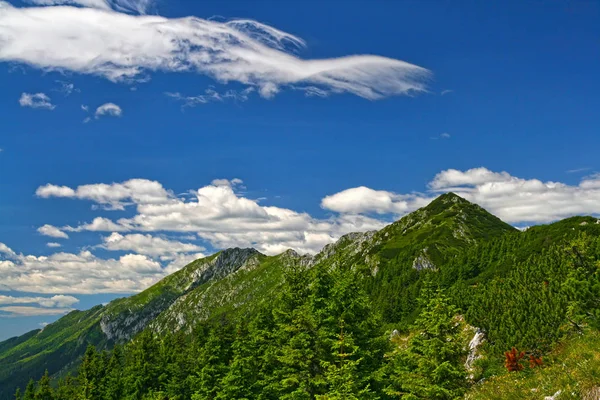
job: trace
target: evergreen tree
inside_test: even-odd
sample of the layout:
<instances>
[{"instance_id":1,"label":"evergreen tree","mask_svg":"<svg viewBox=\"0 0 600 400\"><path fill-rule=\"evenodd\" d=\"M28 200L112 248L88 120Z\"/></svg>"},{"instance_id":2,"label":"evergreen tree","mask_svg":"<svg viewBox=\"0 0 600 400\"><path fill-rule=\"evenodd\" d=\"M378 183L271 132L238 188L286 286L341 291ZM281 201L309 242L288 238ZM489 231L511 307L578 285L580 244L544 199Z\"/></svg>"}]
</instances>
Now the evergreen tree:
<instances>
[{"instance_id":1,"label":"evergreen tree","mask_svg":"<svg viewBox=\"0 0 600 400\"><path fill-rule=\"evenodd\" d=\"M323 362L323 366L325 370L325 380L328 385L328 390L326 394L316 396L316 400L359 400L376 399L378 398L370 388L368 384L365 386L366 377L360 373L359 365L363 359L352 359L359 347L354 345L352 338L344 332L344 320L340 321L340 333L334 347L336 351L335 356L337 360L333 362Z\"/></svg>"},{"instance_id":2,"label":"evergreen tree","mask_svg":"<svg viewBox=\"0 0 600 400\"><path fill-rule=\"evenodd\" d=\"M30 379L27 385L24 393L22 399L25 400L35 400L36 387L35 383L33 379Z\"/></svg>"},{"instance_id":3,"label":"evergreen tree","mask_svg":"<svg viewBox=\"0 0 600 400\"><path fill-rule=\"evenodd\" d=\"M103 400L118 400L122 399L124 390L123 389L123 359L121 346L117 345L112 350L108 363L107 361L107 370L105 375L103 387L104 387Z\"/></svg>"},{"instance_id":4,"label":"evergreen tree","mask_svg":"<svg viewBox=\"0 0 600 400\"><path fill-rule=\"evenodd\" d=\"M78 377L80 382L81 398L83 400L101 400L102 387L101 387L104 371L103 359L94 346L90 344L87 348L80 368Z\"/></svg>"},{"instance_id":5,"label":"evergreen tree","mask_svg":"<svg viewBox=\"0 0 600 400\"><path fill-rule=\"evenodd\" d=\"M256 350L250 337L247 326L243 323L237 325L235 340L232 345L232 360L227 373L221 381L220 385L221 389L216 398L224 400L233 399L249 399L254 397L253 390L255 386L257 378L259 360L257 357Z\"/></svg>"},{"instance_id":6,"label":"evergreen tree","mask_svg":"<svg viewBox=\"0 0 600 400\"><path fill-rule=\"evenodd\" d=\"M50 380L47 369L44 374L38 383L36 392L35 397L36 400L54 400L53 390L50 384Z\"/></svg>"},{"instance_id":7,"label":"evergreen tree","mask_svg":"<svg viewBox=\"0 0 600 400\"><path fill-rule=\"evenodd\" d=\"M55 400L70 400L77 399L79 394L77 383L70 374L63 379L59 380L57 387L55 391Z\"/></svg>"},{"instance_id":8,"label":"evergreen tree","mask_svg":"<svg viewBox=\"0 0 600 400\"><path fill-rule=\"evenodd\" d=\"M448 297L441 291L434 292L427 288L423 291L421 299L427 304L417 319L414 326L414 335L410 338L407 349L399 349L392 355L391 368L389 374L390 384L386 389L386 393L394 398L407 399L453 399L459 397L464 393L466 386L466 372L463 365L464 345L460 336L460 325L457 320L457 309L449 303Z\"/></svg>"},{"instance_id":9,"label":"evergreen tree","mask_svg":"<svg viewBox=\"0 0 600 400\"><path fill-rule=\"evenodd\" d=\"M569 303L567 312L567 316L572 325L577 329L581 331L583 325L588 324L596 329L600 329L600 240L596 239L594 240L586 236L582 236L570 244L569 255L567 263L568 270L568 278L565 283L564 286L569 298Z\"/></svg>"},{"instance_id":10,"label":"evergreen tree","mask_svg":"<svg viewBox=\"0 0 600 400\"><path fill-rule=\"evenodd\" d=\"M197 362L196 372L193 381L193 387L194 393L191 398L194 400L206 400L215 398L219 390L219 383L223 378L227 372L231 354L232 334L230 325L224 321L217 324L210 330L209 335L200 353Z\"/></svg>"}]
</instances>

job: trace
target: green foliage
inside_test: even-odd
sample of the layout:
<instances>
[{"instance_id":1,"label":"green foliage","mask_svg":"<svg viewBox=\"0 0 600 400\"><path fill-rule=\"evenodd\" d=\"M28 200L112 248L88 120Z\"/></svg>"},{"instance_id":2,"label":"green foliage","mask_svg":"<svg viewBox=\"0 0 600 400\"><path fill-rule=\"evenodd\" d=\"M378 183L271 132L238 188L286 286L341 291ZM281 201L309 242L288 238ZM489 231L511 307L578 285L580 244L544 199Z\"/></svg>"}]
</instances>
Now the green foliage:
<instances>
[{"instance_id":1,"label":"green foliage","mask_svg":"<svg viewBox=\"0 0 600 400\"><path fill-rule=\"evenodd\" d=\"M414 326L414 335L410 338L407 348L398 350L392 354L389 374L391 383L386 389L386 393L394 398L407 399L454 399L460 397L465 392L467 380L464 366L465 344L461 334L461 325L457 319L457 309L451 305L447 296L441 291L434 292L427 287L422 294L422 301L427 304L417 319Z\"/></svg>"}]
</instances>

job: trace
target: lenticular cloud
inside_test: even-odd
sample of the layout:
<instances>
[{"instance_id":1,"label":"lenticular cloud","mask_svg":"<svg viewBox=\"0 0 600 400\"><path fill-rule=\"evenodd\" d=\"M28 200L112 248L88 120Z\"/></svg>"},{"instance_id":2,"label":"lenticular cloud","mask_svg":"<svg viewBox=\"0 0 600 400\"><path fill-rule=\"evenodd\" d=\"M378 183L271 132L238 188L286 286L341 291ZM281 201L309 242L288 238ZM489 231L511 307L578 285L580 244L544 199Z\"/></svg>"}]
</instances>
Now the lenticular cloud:
<instances>
[{"instance_id":1,"label":"lenticular cloud","mask_svg":"<svg viewBox=\"0 0 600 400\"><path fill-rule=\"evenodd\" d=\"M108 2L102 0L68 1L67 4L88 5L88 7L52 6L66 1L50 0L34 0L38 4L52 5L34 7L18 8L0 0L0 62L19 62L45 70L60 70L101 76L115 82L146 80L153 71L174 72L195 72L212 78L220 83L237 82L256 89L262 97L271 97L287 87L309 90L319 89L324 93L351 93L371 100L394 95L403 95L423 91L429 70L400 60L371 55L355 55L329 59L305 60L296 55L306 44L301 38L252 20L237 20L222 22L192 17L171 19L159 16L135 15L124 13L138 8L137 12L142 14L149 2L130 1Z\"/></svg>"}]
</instances>

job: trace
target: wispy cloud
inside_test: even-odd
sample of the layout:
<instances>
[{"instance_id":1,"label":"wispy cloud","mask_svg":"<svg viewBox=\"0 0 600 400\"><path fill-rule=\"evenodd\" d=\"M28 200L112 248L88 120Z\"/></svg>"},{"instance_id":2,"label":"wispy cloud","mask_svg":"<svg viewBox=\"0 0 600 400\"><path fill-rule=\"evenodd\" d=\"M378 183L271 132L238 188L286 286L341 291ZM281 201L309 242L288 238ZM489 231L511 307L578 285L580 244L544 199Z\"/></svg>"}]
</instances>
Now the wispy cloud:
<instances>
[{"instance_id":1,"label":"wispy cloud","mask_svg":"<svg viewBox=\"0 0 600 400\"><path fill-rule=\"evenodd\" d=\"M438 140L442 139L442 140L446 139L450 139L451 137L451 135L449 133L445 132L437 136L430 137L431 140Z\"/></svg>"},{"instance_id":2,"label":"wispy cloud","mask_svg":"<svg viewBox=\"0 0 600 400\"><path fill-rule=\"evenodd\" d=\"M155 0L24 0L29 3L42 6L65 5L73 5L85 7L96 8L102 10L114 10L131 13L144 14L148 11L155 2Z\"/></svg>"},{"instance_id":3,"label":"wispy cloud","mask_svg":"<svg viewBox=\"0 0 600 400\"><path fill-rule=\"evenodd\" d=\"M440 93L441 96L443 96L447 94L449 94L453 92L453 90L448 90L449 89L445 90L442 90Z\"/></svg>"},{"instance_id":4,"label":"wispy cloud","mask_svg":"<svg viewBox=\"0 0 600 400\"><path fill-rule=\"evenodd\" d=\"M250 87L240 91L232 90L228 90L222 93L220 93L211 88L205 90L204 94L193 96L185 96L178 92L166 92L165 95L183 103L183 107L192 107L213 102L221 102L227 100L231 100L240 102L244 102L248 100L250 94L254 92L254 88Z\"/></svg>"},{"instance_id":5,"label":"wispy cloud","mask_svg":"<svg viewBox=\"0 0 600 400\"><path fill-rule=\"evenodd\" d=\"M60 70L100 76L116 82L146 81L153 72L195 72L212 78L219 83L236 82L255 89L262 97L270 98L286 88L304 88L307 94L323 96L339 93L349 93L372 100L395 95L408 95L425 91L430 70L400 60L373 55L356 55L325 59L302 59L297 55L308 44L299 37L253 20L239 19L224 22L193 17L174 19L157 16L133 15L115 11L133 11L143 13L150 2L121 0L35 0L35 4L76 4L83 7L35 7L17 8L4 1L0 0L0 36L3 40L0 50L0 61L24 63L45 70Z\"/></svg>"},{"instance_id":6,"label":"wispy cloud","mask_svg":"<svg viewBox=\"0 0 600 400\"><path fill-rule=\"evenodd\" d=\"M55 80L59 87L53 90L62 94L66 97L67 97L76 92L80 92L81 91L77 88L76 88L74 84L69 82L59 80Z\"/></svg>"},{"instance_id":7,"label":"wispy cloud","mask_svg":"<svg viewBox=\"0 0 600 400\"><path fill-rule=\"evenodd\" d=\"M590 171L593 168L589 167L582 167L584 168L580 168L568 170L565 172L571 174L575 173L578 173Z\"/></svg>"},{"instance_id":8,"label":"wispy cloud","mask_svg":"<svg viewBox=\"0 0 600 400\"><path fill-rule=\"evenodd\" d=\"M37 93L33 94L27 93L22 93L19 99L19 103L22 107L26 107L51 110L57 108L51 101L50 97L43 93Z\"/></svg>"}]
</instances>

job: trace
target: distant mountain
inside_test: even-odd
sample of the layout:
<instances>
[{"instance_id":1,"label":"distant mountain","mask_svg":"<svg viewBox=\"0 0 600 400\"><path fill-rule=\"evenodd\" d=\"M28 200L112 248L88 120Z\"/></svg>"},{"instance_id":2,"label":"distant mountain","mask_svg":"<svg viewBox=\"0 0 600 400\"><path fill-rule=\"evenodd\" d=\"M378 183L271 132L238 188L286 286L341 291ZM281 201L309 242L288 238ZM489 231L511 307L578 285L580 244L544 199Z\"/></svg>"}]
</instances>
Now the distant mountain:
<instances>
[{"instance_id":1,"label":"distant mountain","mask_svg":"<svg viewBox=\"0 0 600 400\"><path fill-rule=\"evenodd\" d=\"M300 255L290 250L276 256L266 256L253 249L229 249L195 261L139 294L84 311L74 311L46 327L0 343L0 400L11 398L15 387L24 385L30 377L40 377L47 368L51 375L61 375L73 369L89 344L108 349L116 343L126 342L147 328L159 334L177 331L191 332L197 322L226 315L233 317L250 313L259 304L270 299L282 282L285 268L309 268L317 264L326 264L334 268L344 267L360 269L370 277L370 291L375 304L382 312L386 322L401 324L410 322L416 310L415 300L424 278L433 274L453 278L464 273L457 260L467 260L475 249L508 235L558 238L595 223L595 219L568 220L544 227L535 227L523 233L479 207L454 194L443 194L425 207L407 215L377 232L353 233L344 236L314 256ZM474 276L483 276L492 265L476 269Z\"/></svg>"}]
</instances>

